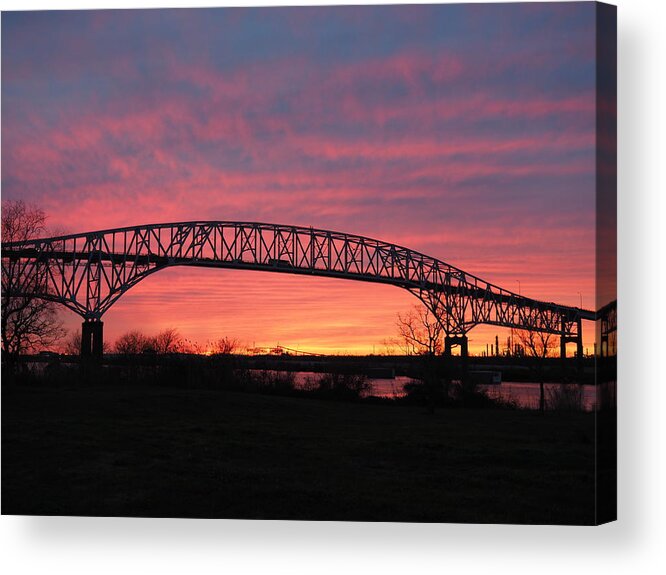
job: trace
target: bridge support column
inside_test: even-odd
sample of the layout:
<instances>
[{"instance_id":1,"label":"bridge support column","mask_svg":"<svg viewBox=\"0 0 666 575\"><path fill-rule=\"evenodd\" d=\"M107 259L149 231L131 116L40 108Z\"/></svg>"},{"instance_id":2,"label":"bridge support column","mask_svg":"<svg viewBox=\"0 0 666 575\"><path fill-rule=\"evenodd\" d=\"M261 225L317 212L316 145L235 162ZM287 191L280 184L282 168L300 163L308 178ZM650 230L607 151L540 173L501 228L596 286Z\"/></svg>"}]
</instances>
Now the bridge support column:
<instances>
[{"instance_id":1,"label":"bridge support column","mask_svg":"<svg viewBox=\"0 0 666 575\"><path fill-rule=\"evenodd\" d=\"M563 370L566 366L566 344L570 341L567 336L567 332L566 321L564 316L562 316L560 321L561 323L560 346L560 357Z\"/></svg>"},{"instance_id":2,"label":"bridge support column","mask_svg":"<svg viewBox=\"0 0 666 575\"><path fill-rule=\"evenodd\" d=\"M566 346L567 340L566 336L562 335L561 337L560 335L560 358L564 361L566 358Z\"/></svg>"},{"instance_id":3,"label":"bridge support column","mask_svg":"<svg viewBox=\"0 0 666 575\"><path fill-rule=\"evenodd\" d=\"M446 335L444 342L445 346L444 351L444 355L448 356L452 356L452 348L456 345L460 345L461 349L461 358L466 362L468 355L468 339L466 335L456 336L450 336Z\"/></svg>"},{"instance_id":4,"label":"bridge support column","mask_svg":"<svg viewBox=\"0 0 666 575\"><path fill-rule=\"evenodd\" d=\"M468 369L468 337L464 335L460 337L461 355L461 379L462 383L466 386L469 384Z\"/></svg>"},{"instance_id":5,"label":"bridge support column","mask_svg":"<svg viewBox=\"0 0 666 575\"><path fill-rule=\"evenodd\" d=\"M445 357L450 358L452 355L452 348L456 345L460 345L461 351L460 350L461 365L463 377L466 377L468 360L468 339L467 335L451 336L446 335L444 342L444 353Z\"/></svg>"},{"instance_id":6,"label":"bridge support column","mask_svg":"<svg viewBox=\"0 0 666 575\"><path fill-rule=\"evenodd\" d=\"M567 335L564 322L562 324L562 329L560 337L560 356L562 360L563 366L567 363L565 361L566 357L566 343L576 343L576 362L579 369L582 369L583 363L583 351L582 328L582 320L578 317L576 332L575 334Z\"/></svg>"},{"instance_id":7,"label":"bridge support column","mask_svg":"<svg viewBox=\"0 0 666 575\"><path fill-rule=\"evenodd\" d=\"M103 322L99 320L87 320L82 323L81 342L81 357L87 359L91 359L95 361L101 361L103 354Z\"/></svg>"},{"instance_id":8,"label":"bridge support column","mask_svg":"<svg viewBox=\"0 0 666 575\"><path fill-rule=\"evenodd\" d=\"M577 322L577 334L576 338L577 350L577 355L578 369L581 370L583 369L583 362L584 354L582 334L582 319L579 318Z\"/></svg>"},{"instance_id":9,"label":"bridge support column","mask_svg":"<svg viewBox=\"0 0 666 575\"><path fill-rule=\"evenodd\" d=\"M444 341L444 356L448 358L452 357L452 347L451 336L446 335Z\"/></svg>"}]
</instances>

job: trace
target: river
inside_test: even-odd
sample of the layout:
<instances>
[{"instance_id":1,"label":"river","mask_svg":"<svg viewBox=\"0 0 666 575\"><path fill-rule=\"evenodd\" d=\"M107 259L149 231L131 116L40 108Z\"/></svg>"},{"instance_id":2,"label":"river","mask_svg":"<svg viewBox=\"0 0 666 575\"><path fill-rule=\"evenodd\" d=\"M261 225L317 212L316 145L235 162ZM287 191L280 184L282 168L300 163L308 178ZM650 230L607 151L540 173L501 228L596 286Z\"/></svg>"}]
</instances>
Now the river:
<instances>
[{"instance_id":1,"label":"river","mask_svg":"<svg viewBox=\"0 0 666 575\"><path fill-rule=\"evenodd\" d=\"M479 387L485 389L491 398L498 398L515 402L518 407L530 409L539 409L540 389L538 383L530 382L512 382L508 381L495 385L479 385ZM412 378L405 376L397 376L392 379L385 379L369 378L372 388L368 395L390 398L400 397L405 394L403 388L405 384L411 382ZM569 399L575 402L579 400L583 410L593 411L596 401L596 388L592 385L584 385L580 386L570 385L567 390L570 395ZM543 385L546 402L565 401L561 396L561 385L556 383L548 383ZM302 385L309 378L315 379L322 374L307 372L296 372L296 386Z\"/></svg>"}]
</instances>

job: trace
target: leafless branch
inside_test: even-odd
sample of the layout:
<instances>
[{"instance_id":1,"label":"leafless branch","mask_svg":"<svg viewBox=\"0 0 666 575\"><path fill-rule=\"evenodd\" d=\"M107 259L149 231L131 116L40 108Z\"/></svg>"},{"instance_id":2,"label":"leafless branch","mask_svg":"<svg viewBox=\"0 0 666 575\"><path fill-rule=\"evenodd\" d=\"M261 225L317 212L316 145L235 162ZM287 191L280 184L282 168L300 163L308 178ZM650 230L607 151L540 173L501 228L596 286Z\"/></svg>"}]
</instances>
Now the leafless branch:
<instances>
[{"instance_id":1,"label":"leafless branch","mask_svg":"<svg viewBox=\"0 0 666 575\"><path fill-rule=\"evenodd\" d=\"M48 293L45 287L48 270L45 265L27 268L17 261L8 259L3 261L2 280L2 302L1 325L2 349L9 358L14 358L22 353L38 351L53 345L66 333L58 316L55 303L28 294L37 293ZM2 242L26 241L46 234L46 217L42 209L26 205L23 201L2 201Z\"/></svg>"},{"instance_id":2,"label":"leafless branch","mask_svg":"<svg viewBox=\"0 0 666 575\"><path fill-rule=\"evenodd\" d=\"M441 324L431 311L424 306L415 305L414 307L404 314L398 314L397 323L400 345L406 355L421 355L428 354L435 355L441 353L442 349L442 341L443 329Z\"/></svg>"}]
</instances>

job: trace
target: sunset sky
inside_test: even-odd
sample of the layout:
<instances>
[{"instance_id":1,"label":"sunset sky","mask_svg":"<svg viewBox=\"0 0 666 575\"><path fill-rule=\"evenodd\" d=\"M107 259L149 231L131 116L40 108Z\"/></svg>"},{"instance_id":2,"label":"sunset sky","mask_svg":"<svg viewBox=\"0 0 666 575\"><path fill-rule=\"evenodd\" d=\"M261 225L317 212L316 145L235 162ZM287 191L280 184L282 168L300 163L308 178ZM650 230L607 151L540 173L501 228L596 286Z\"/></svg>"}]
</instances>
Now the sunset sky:
<instances>
[{"instance_id":1,"label":"sunset sky","mask_svg":"<svg viewBox=\"0 0 666 575\"><path fill-rule=\"evenodd\" d=\"M51 230L71 233L138 224L207 219L274 222L345 231L404 245L445 261L496 284L537 299L594 309L595 175L595 3L288 8L2 13L2 198L32 202L47 211ZM418 300L395 287L340 280L243 271L174 268L151 276L121 298L104 317L106 339L112 340L131 328L153 333L170 326L199 343L226 335L255 346L281 345L312 351L366 353L383 351L382 340L396 336L395 318ZM469 332L472 354L480 351L498 335L505 341L508 331L482 325ZM81 318L63 310L68 328L78 329ZM583 343L592 352L593 332L588 326Z\"/></svg>"}]
</instances>

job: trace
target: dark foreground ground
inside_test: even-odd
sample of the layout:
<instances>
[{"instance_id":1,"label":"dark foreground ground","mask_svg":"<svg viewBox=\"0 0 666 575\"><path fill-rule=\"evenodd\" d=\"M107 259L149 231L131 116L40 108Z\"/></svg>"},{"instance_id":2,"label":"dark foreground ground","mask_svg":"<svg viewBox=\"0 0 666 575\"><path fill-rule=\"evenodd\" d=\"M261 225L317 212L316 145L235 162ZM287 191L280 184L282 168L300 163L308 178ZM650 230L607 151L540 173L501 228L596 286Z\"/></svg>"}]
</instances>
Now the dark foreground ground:
<instances>
[{"instance_id":1,"label":"dark foreground ground","mask_svg":"<svg viewBox=\"0 0 666 575\"><path fill-rule=\"evenodd\" d=\"M540 415L529 411L443 409L432 415L418 407L348 403L209 390L112 387L47 388L2 386L2 514L15 514L394 521L592 524L594 520L594 415L580 413Z\"/></svg>"}]
</instances>

